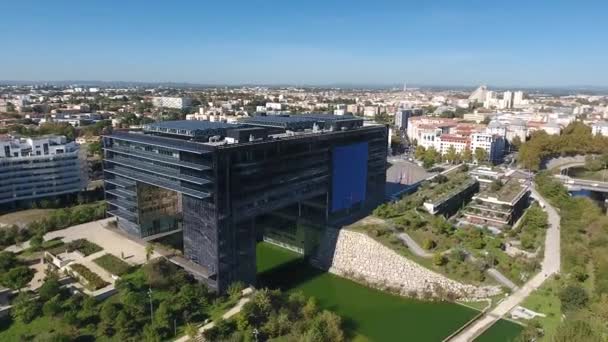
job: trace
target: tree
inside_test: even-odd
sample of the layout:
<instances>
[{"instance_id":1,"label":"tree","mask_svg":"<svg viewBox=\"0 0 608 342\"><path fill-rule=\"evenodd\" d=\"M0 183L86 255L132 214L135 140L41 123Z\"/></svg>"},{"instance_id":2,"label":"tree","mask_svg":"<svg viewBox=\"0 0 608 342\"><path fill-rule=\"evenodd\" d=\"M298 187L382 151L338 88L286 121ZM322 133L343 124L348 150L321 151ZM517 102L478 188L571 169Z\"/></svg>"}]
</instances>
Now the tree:
<instances>
[{"instance_id":1,"label":"tree","mask_svg":"<svg viewBox=\"0 0 608 342\"><path fill-rule=\"evenodd\" d=\"M311 319L317 314L319 310L316 301L314 297L310 297L302 308L302 315L307 319Z\"/></svg>"},{"instance_id":2,"label":"tree","mask_svg":"<svg viewBox=\"0 0 608 342\"><path fill-rule=\"evenodd\" d=\"M462 155L462 160L467 163L468 163L472 162L473 158L471 150L469 147L466 147Z\"/></svg>"},{"instance_id":3,"label":"tree","mask_svg":"<svg viewBox=\"0 0 608 342\"><path fill-rule=\"evenodd\" d=\"M14 267L17 263L16 255L14 253L6 251L2 251L4 252L0 252L0 274L2 274L6 272L10 269ZM2 231L1 229L0 232Z\"/></svg>"},{"instance_id":4,"label":"tree","mask_svg":"<svg viewBox=\"0 0 608 342\"><path fill-rule=\"evenodd\" d=\"M134 335L137 328L134 320L130 317L122 310L118 315L116 319L116 323L115 328L119 339L124 341L127 340Z\"/></svg>"},{"instance_id":5,"label":"tree","mask_svg":"<svg viewBox=\"0 0 608 342\"><path fill-rule=\"evenodd\" d=\"M560 324L551 339L552 342L571 342L575 341L596 342L601 342L603 340L598 331L591 324L586 321L580 320L570 320L566 319Z\"/></svg>"},{"instance_id":6,"label":"tree","mask_svg":"<svg viewBox=\"0 0 608 342\"><path fill-rule=\"evenodd\" d=\"M314 319L310 327L306 332L303 340L307 342L339 342L344 341L344 334L341 327L342 323L340 317L328 311L323 311L319 316Z\"/></svg>"},{"instance_id":7,"label":"tree","mask_svg":"<svg viewBox=\"0 0 608 342\"><path fill-rule=\"evenodd\" d=\"M115 334L116 332L114 327L117 316L119 312L117 305L109 301L104 301L101 307L100 314L100 322L98 326L99 332L101 335L109 337Z\"/></svg>"},{"instance_id":8,"label":"tree","mask_svg":"<svg viewBox=\"0 0 608 342\"><path fill-rule=\"evenodd\" d=\"M171 329L172 315L173 314L166 301L160 303L158 308L154 314L154 325L158 333L165 337L169 333Z\"/></svg>"},{"instance_id":9,"label":"tree","mask_svg":"<svg viewBox=\"0 0 608 342\"><path fill-rule=\"evenodd\" d=\"M431 147L425 151L425 154L423 158L423 167L427 168L431 168L436 162L440 160L440 154L432 147Z\"/></svg>"},{"instance_id":10,"label":"tree","mask_svg":"<svg viewBox=\"0 0 608 342\"><path fill-rule=\"evenodd\" d=\"M11 316L17 321L24 323L28 323L35 319L38 315L40 310L38 300L34 298L32 294L25 292L21 292L13 302L13 305L11 311Z\"/></svg>"},{"instance_id":11,"label":"tree","mask_svg":"<svg viewBox=\"0 0 608 342\"><path fill-rule=\"evenodd\" d=\"M192 323L187 323L184 330L185 330L186 335L192 340L193 340L198 336L199 332L199 327Z\"/></svg>"},{"instance_id":12,"label":"tree","mask_svg":"<svg viewBox=\"0 0 608 342\"><path fill-rule=\"evenodd\" d=\"M38 292L42 301L46 301L58 295L59 295L61 288L61 284L58 279L56 275L51 276L47 277Z\"/></svg>"},{"instance_id":13,"label":"tree","mask_svg":"<svg viewBox=\"0 0 608 342\"><path fill-rule=\"evenodd\" d=\"M426 150L424 146L420 145L417 145L414 153L414 157L418 160L422 160L424 157L426 153Z\"/></svg>"},{"instance_id":14,"label":"tree","mask_svg":"<svg viewBox=\"0 0 608 342\"><path fill-rule=\"evenodd\" d=\"M46 300L43 306L43 312L45 316L49 316L53 317L58 315L62 310L61 305L61 300L59 295L57 295L47 300Z\"/></svg>"},{"instance_id":15,"label":"tree","mask_svg":"<svg viewBox=\"0 0 608 342\"><path fill-rule=\"evenodd\" d=\"M510 142L513 147L515 150L519 150L519 149L522 144L521 138L519 136L515 136Z\"/></svg>"},{"instance_id":16,"label":"tree","mask_svg":"<svg viewBox=\"0 0 608 342\"><path fill-rule=\"evenodd\" d=\"M588 303L589 297L586 291L581 287L573 285L569 285L560 291L559 296L563 311L570 311L578 309L583 307Z\"/></svg>"},{"instance_id":17,"label":"tree","mask_svg":"<svg viewBox=\"0 0 608 342\"><path fill-rule=\"evenodd\" d=\"M34 250L39 250L42 245L44 241L43 234L42 232L37 232L30 240L30 247Z\"/></svg>"},{"instance_id":18,"label":"tree","mask_svg":"<svg viewBox=\"0 0 608 342\"><path fill-rule=\"evenodd\" d=\"M457 158L457 153L455 148L453 147L455 146L450 146L448 149L447 153L445 155L445 160L451 163L455 163Z\"/></svg>"},{"instance_id":19,"label":"tree","mask_svg":"<svg viewBox=\"0 0 608 342\"><path fill-rule=\"evenodd\" d=\"M479 148L476 148L474 153L475 157L475 160L479 163L483 163L487 161L488 159L488 155L486 150L478 147Z\"/></svg>"},{"instance_id":20,"label":"tree","mask_svg":"<svg viewBox=\"0 0 608 342\"><path fill-rule=\"evenodd\" d=\"M154 250L154 246L151 244L147 244L145 249L146 255L146 260L149 261L150 261L152 254L153 256Z\"/></svg>"},{"instance_id":21,"label":"tree","mask_svg":"<svg viewBox=\"0 0 608 342\"><path fill-rule=\"evenodd\" d=\"M25 287L32 279L35 271L25 266L18 266L13 268L7 272L2 276L2 284L14 290L19 290Z\"/></svg>"},{"instance_id":22,"label":"tree","mask_svg":"<svg viewBox=\"0 0 608 342\"><path fill-rule=\"evenodd\" d=\"M227 292L230 298L234 300L238 299L241 295L244 288L245 288L244 283L238 281L230 284L228 288Z\"/></svg>"}]
</instances>

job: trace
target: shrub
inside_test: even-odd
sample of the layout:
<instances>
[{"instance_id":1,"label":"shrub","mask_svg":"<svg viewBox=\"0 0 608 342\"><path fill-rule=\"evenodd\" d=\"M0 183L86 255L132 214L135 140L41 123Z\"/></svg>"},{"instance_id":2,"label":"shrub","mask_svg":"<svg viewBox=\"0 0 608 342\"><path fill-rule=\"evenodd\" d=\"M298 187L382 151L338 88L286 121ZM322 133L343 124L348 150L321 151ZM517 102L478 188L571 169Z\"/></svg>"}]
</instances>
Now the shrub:
<instances>
[{"instance_id":1,"label":"shrub","mask_svg":"<svg viewBox=\"0 0 608 342\"><path fill-rule=\"evenodd\" d=\"M560 291L559 296L563 311L570 311L578 309L584 307L587 303L589 299L587 292L583 288L578 286L571 285L566 287Z\"/></svg>"},{"instance_id":2,"label":"shrub","mask_svg":"<svg viewBox=\"0 0 608 342\"><path fill-rule=\"evenodd\" d=\"M445 257L441 254L440 253L436 253L433 257L433 263L438 266L443 266L447 261Z\"/></svg>"},{"instance_id":3,"label":"shrub","mask_svg":"<svg viewBox=\"0 0 608 342\"><path fill-rule=\"evenodd\" d=\"M436 242L431 239L425 239L423 242L423 248L427 250L428 250L432 249L436 247Z\"/></svg>"}]
</instances>

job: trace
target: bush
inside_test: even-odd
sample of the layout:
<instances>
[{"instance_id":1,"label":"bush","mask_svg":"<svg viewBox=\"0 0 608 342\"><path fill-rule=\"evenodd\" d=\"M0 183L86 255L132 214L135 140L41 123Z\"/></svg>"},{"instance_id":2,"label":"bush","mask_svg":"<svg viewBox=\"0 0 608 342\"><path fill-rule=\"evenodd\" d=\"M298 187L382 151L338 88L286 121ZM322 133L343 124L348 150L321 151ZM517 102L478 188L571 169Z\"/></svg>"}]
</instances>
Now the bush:
<instances>
[{"instance_id":1,"label":"bush","mask_svg":"<svg viewBox=\"0 0 608 342\"><path fill-rule=\"evenodd\" d=\"M433 263L437 266L443 266L447 261L447 260L442 254L438 253L435 253L433 257Z\"/></svg>"},{"instance_id":2,"label":"bush","mask_svg":"<svg viewBox=\"0 0 608 342\"><path fill-rule=\"evenodd\" d=\"M422 247L427 250L430 250L436 247L436 242L431 239L426 239L423 241L423 245Z\"/></svg>"},{"instance_id":3,"label":"bush","mask_svg":"<svg viewBox=\"0 0 608 342\"><path fill-rule=\"evenodd\" d=\"M587 303L589 299L587 292L583 288L578 286L571 285L566 287L560 291L559 296L563 311L570 311L578 309L584 307Z\"/></svg>"}]
</instances>

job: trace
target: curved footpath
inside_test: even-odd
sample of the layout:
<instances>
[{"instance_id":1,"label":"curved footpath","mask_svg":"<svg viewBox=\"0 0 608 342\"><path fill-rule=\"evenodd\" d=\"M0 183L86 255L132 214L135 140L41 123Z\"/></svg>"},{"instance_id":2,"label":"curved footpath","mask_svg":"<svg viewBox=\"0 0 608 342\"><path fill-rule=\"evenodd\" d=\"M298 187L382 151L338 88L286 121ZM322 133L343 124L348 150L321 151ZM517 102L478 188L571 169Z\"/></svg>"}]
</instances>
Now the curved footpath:
<instances>
[{"instance_id":1,"label":"curved footpath","mask_svg":"<svg viewBox=\"0 0 608 342\"><path fill-rule=\"evenodd\" d=\"M545 239L545 247L544 258L541 264L541 271L520 288L502 301L492 310L482 316L477 320L457 334L448 340L458 342L465 342L472 341L504 316L523 301L530 293L539 288L548 277L554 274L559 273L561 265L560 244L560 217L556 210L532 187L532 192L531 197L537 200L548 214L549 227Z\"/></svg>"}]
</instances>

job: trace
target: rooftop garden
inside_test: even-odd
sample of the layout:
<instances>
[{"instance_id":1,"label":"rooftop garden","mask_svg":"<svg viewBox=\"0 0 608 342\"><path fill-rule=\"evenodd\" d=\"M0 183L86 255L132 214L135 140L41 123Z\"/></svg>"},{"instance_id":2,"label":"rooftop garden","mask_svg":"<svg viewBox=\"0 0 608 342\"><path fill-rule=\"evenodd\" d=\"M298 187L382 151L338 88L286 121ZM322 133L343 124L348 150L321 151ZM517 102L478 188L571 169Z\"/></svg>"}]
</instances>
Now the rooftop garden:
<instances>
[{"instance_id":1,"label":"rooftop garden","mask_svg":"<svg viewBox=\"0 0 608 342\"><path fill-rule=\"evenodd\" d=\"M421 196L425 197L426 201L435 204L440 203L452 197L459 192L475 183L475 180L469 177L467 173L463 172L459 172L447 177L439 175L430 183L422 187L422 189L417 193Z\"/></svg>"},{"instance_id":2,"label":"rooftop garden","mask_svg":"<svg viewBox=\"0 0 608 342\"><path fill-rule=\"evenodd\" d=\"M494 181L494 182L476 197L483 199L491 197L499 200L499 201L511 203L525 188L519 183L517 179L509 179L507 182L503 183L499 180Z\"/></svg>"}]
</instances>

